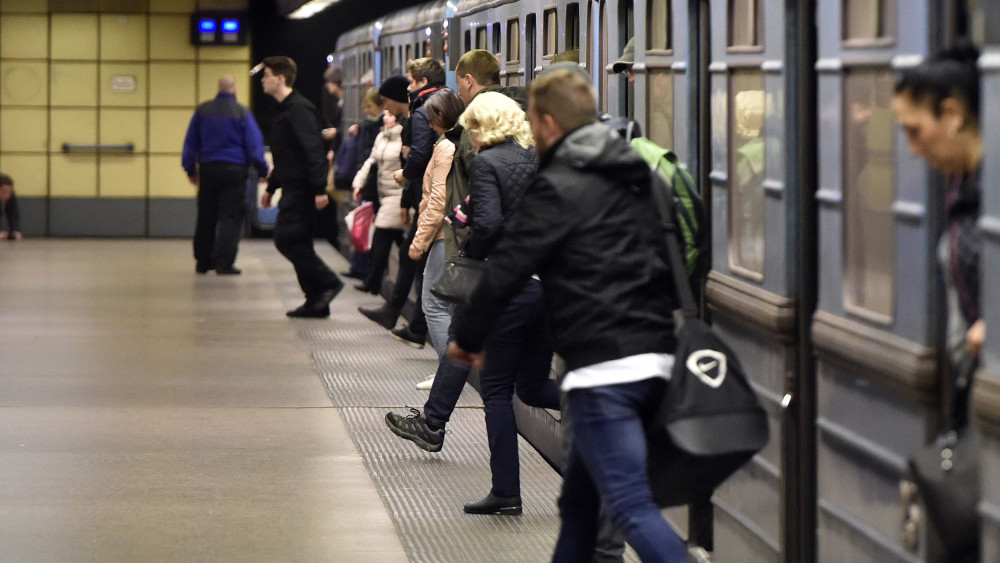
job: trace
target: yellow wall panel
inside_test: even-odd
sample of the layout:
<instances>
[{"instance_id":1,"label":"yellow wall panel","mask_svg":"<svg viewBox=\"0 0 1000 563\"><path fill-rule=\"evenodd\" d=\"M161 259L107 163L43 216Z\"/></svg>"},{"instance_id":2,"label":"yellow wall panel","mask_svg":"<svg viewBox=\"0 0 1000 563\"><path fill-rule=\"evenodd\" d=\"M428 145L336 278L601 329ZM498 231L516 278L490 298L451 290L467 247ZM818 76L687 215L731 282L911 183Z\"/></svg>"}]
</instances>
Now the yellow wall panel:
<instances>
[{"instance_id":1,"label":"yellow wall panel","mask_svg":"<svg viewBox=\"0 0 1000 563\"><path fill-rule=\"evenodd\" d=\"M105 106L145 107L148 103L147 94L147 67L145 63L117 63L113 64L101 64L100 73L100 105Z\"/></svg>"},{"instance_id":2,"label":"yellow wall panel","mask_svg":"<svg viewBox=\"0 0 1000 563\"><path fill-rule=\"evenodd\" d=\"M150 119L150 126L149 153L176 153L178 166L185 136L193 111L189 109L151 109L149 113Z\"/></svg>"},{"instance_id":3,"label":"yellow wall panel","mask_svg":"<svg viewBox=\"0 0 1000 563\"><path fill-rule=\"evenodd\" d=\"M100 182L99 197L105 198L112 197L143 198L147 197L147 159L145 155L102 155L100 159Z\"/></svg>"},{"instance_id":4,"label":"yellow wall panel","mask_svg":"<svg viewBox=\"0 0 1000 563\"><path fill-rule=\"evenodd\" d=\"M249 62L251 58L250 44L240 46L206 46L198 47L198 56L200 61L224 61L243 62L247 67L247 72L252 65Z\"/></svg>"},{"instance_id":5,"label":"yellow wall panel","mask_svg":"<svg viewBox=\"0 0 1000 563\"><path fill-rule=\"evenodd\" d=\"M194 63L162 63L152 62L149 68L149 106L179 106L187 108L196 106L196 67Z\"/></svg>"},{"instance_id":6,"label":"yellow wall panel","mask_svg":"<svg viewBox=\"0 0 1000 563\"><path fill-rule=\"evenodd\" d=\"M98 60L98 46L99 20L97 14L70 14L54 13L51 17L51 46L50 55L53 59L62 60L85 60L94 61Z\"/></svg>"},{"instance_id":7,"label":"yellow wall panel","mask_svg":"<svg viewBox=\"0 0 1000 563\"><path fill-rule=\"evenodd\" d=\"M97 154L51 154L50 159L50 197L94 197L98 196L97 185Z\"/></svg>"},{"instance_id":8,"label":"yellow wall panel","mask_svg":"<svg viewBox=\"0 0 1000 563\"><path fill-rule=\"evenodd\" d=\"M96 109L60 109L52 108L50 118L50 152L61 152L64 143L76 145L92 145L97 144L98 114Z\"/></svg>"},{"instance_id":9,"label":"yellow wall panel","mask_svg":"<svg viewBox=\"0 0 1000 563\"><path fill-rule=\"evenodd\" d=\"M129 14L102 14L100 18L100 53L102 61L115 60L133 60L144 61L148 59L148 19L147 15Z\"/></svg>"},{"instance_id":10,"label":"yellow wall panel","mask_svg":"<svg viewBox=\"0 0 1000 563\"><path fill-rule=\"evenodd\" d=\"M186 15L182 16L164 15L151 15L149 24L150 46L150 60L195 60L197 53L196 48L190 44L190 17Z\"/></svg>"},{"instance_id":11,"label":"yellow wall panel","mask_svg":"<svg viewBox=\"0 0 1000 563\"><path fill-rule=\"evenodd\" d=\"M119 145L134 144L134 153L145 153L147 149L147 112L145 108L139 109L112 109L102 108L100 112L99 135L100 145Z\"/></svg>"},{"instance_id":12,"label":"yellow wall panel","mask_svg":"<svg viewBox=\"0 0 1000 563\"><path fill-rule=\"evenodd\" d=\"M0 22L0 56L7 59L20 58L35 58L44 59L48 57L49 39L48 34L49 30L48 17L42 13L38 15L4 15Z\"/></svg>"},{"instance_id":13,"label":"yellow wall panel","mask_svg":"<svg viewBox=\"0 0 1000 563\"><path fill-rule=\"evenodd\" d=\"M149 0L149 6L150 12L168 12L191 13L197 10L196 0Z\"/></svg>"},{"instance_id":14,"label":"yellow wall panel","mask_svg":"<svg viewBox=\"0 0 1000 563\"><path fill-rule=\"evenodd\" d=\"M15 12L30 13L48 13L48 6L46 2L40 2L37 0L0 0L0 12L11 13Z\"/></svg>"},{"instance_id":15,"label":"yellow wall panel","mask_svg":"<svg viewBox=\"0 0 1000 563\"><path fill-rule=\"evenodd\" d=\"M48 96L49 74L48 65L44 62L0 61L0 106L17 105L44 106L48 105Z\"/></svg>"},{"instance_id":16,"label":"yellow wall panel","mask_svg":"<svg viewBox=\"0 0 1000 563\"><path fill-rule=\"evenodd\" d=\"M5 151L47 152L48 146L48 111L43 108L7 108L0 115L0 148Z\"/></svg>"},{"instance_id":17,"label":"yellow wall panel","mask_svg":"<svg viewBox=\"0 0 1000 563\"><path fill-rule=\"evenodd\" d=\"M160 155L149 155L149 197L194 198L197 194L197 187L190 184L188 179L181 166L180 154L172 156Z\"/></svg>"},{"instance_id":18,"label":"yellow wall panel","mask_svg":"<svg viewBox=\"0 0 1000 563\"><path fill-rule=\"evenodd\" d=\"M52 106L96 106L98 102L98 63L62 63L52 62L50 67L51 79L51 93L50 98Z\"/></svg>"},{"instance_id":19,"label":"yellow wall panel","mask_svg":"<svg viewBox=\"0 0 1000 563\"><path fill-rule=\"evenodd\" d=\"M224 74L232 74L237 81L237 100L244 105L248 105L249 95L249 84L248 65L244 63L200 63L198 70L199 82L198 97L199 102L206 101L215 97L218 91L218 81L220 76Z\"/></svg>"},{"instance_id":20,"label":"yellow wall panel","mask_svg":"<svg viewBox=\"0 0 1000 563\"><path fill-rule=\"evenodd\" d=\"M0 169L13 178L15 183L15 189L18 195L32 197L45 197L48 193L48 155L15 155L0 153Z\"/></svg>"}]
</instances>

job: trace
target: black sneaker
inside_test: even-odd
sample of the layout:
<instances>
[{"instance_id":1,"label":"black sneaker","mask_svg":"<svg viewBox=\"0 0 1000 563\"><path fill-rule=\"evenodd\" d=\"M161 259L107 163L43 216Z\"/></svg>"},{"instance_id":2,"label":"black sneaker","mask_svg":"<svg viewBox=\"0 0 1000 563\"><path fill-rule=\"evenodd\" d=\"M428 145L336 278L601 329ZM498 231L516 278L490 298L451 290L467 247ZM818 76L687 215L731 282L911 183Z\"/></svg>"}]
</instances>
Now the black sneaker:
<instances>
[{"instance_id":1,"label":"black sneaker","mask_svg":"<svg viewBox=\"0 0 1000 563\"><path fill-rule=\"evenodd\" d=\"M399 316L399 312L388 303L384 303L381 307L358 307L358 311L366 317L388 330L392 330Z\"/></svg>"},{"instance_id":2,"label":"black sneaker","mask_svg":"<svg viewBox=\"0 0 1000 563\"><path fill-rule=\"evenodd\" d=\"M430 452L437 452L442 449L444 437L446 432L443 428L438 430L430 429L425 418L421 414L420 410L410 407L410 414L404 416L391 412L387 413L385 420L390 430L399 437L412 441L420 448Z\"/></svg>"},{"instance_id":3,"label":"black sneaker","mask_svg":"<svg viewBox=\"0 0 1000 563\"><path fill-rule=\"evenodd\" d=\"M397 340L418 349L422 349L425 345L426 335L417 334L410 329L408 324L405 324L400 327L393 329L390 332L393 337Z\"/></svg>"}]
</instances>

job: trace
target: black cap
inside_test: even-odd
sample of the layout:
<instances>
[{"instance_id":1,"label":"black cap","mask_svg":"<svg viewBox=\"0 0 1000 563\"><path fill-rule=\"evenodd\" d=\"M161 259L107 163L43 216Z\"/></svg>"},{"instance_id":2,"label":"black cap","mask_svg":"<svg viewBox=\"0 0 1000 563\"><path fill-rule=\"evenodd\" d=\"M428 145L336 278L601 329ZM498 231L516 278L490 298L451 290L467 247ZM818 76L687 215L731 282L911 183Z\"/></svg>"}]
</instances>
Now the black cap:
<instances>
[{"instance_id":1,"label":"black cap","mask_svg":"<svg viewBox=\"0 0 1000 563\"><path fill-rule=\"evenodd\" d=\"M407 88L409 85L409 79L405 77L396 75L398 76L391 76L384 81L379 88L379 92L382 97L403 103L409 103L409 98Z\"/></svg>"}]
</instances>

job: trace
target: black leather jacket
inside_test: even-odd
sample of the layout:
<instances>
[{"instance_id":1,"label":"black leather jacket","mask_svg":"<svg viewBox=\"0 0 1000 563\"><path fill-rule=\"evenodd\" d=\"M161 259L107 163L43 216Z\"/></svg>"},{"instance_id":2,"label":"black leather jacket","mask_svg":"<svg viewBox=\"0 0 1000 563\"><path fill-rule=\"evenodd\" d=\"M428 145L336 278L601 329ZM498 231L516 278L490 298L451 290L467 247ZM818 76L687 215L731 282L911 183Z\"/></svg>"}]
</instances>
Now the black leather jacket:
<instances>
[{"instance_id":1,"label":"black leather jacket","mask_svg":"<svg viewBox=\"0 0 1000 563\"><path fill-rule=\"evenodd\" d=\"M598 123L573 130L542 157L538 173L521 201L516 219L505 228L504 236L490 254L484 278L475 291L469 305L459 310L454 320L457 344L467 351L479 352L491 327L509 301L534 272L540 275L545 295L548 322L556 352L566 360L568 370L643 353L672 353L676 346L672 313L677 304L665 249L666 234L650 191L650 167L611 129Z\"/></svg>"}]
</instances>

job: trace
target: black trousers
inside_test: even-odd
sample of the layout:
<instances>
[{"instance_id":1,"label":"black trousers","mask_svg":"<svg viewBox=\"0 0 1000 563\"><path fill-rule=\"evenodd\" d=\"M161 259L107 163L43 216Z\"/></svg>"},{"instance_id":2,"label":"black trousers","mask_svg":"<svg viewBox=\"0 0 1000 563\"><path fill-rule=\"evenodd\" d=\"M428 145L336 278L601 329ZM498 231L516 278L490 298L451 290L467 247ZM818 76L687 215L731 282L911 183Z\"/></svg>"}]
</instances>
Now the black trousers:
<instances>
[{"instance_id":1,"label":"black trousers","mask_svg":"<svg viewBox=\"0 0 1000 563\"><path fill-rule=\"evenodd\" d=\"M392 229L376 228L372 237L372 242L370 252L370 265L365 285L370 289L380 293L383 281L383 277L388 264L389 254L394 243L402 249L403 231L399 229Z\"/></svg>"},{"instance_id":2,"label":"black trousers","mask_svg":"<svg viewBox=\"0 0 1000 563\"><path fill-rule=\"evenodd\" d=\"M199 188L197 200L198 213L193 243L195 259L199 265L223 268L232 266L235 262L246 215L246 184L249 172L245 165L221 162L208 162L199 164Z\"/></svg>"},{"instance_id":3,"label":"black trousers","mask_svg":"<svg viewBox=\"0 0 1000 563\"><path fill-rule=\"evenodd\" d=\"M405 304L411 288L415 283L416 301L414 315L409 324L410 330L417 334L427 334L426 318L422 308L422 292L423 274L427 259L426 251L420 259L415 261L410 258L408 252L409 247L415 237L419 216L418 214L411 222L406 238L399 249L399 267L393 290L389 300L390 304L400 311Z\"/></svg>"},{"instance_id":4,"label":"black trousers","mask_svg":"<svg viewBox=\"0 0 1000 563\"><path fill-rule=\"evenodd\" d=\"M314 197L310 191L302 187L283 186L283 192L278 216L275 225L274 236L275 246L293 265L300 286L308 300L312 300L325 290L340 287L343 283L339 278L316 253L313 243L314 222L317 216Z\"/></svg>"}]
</instances>

